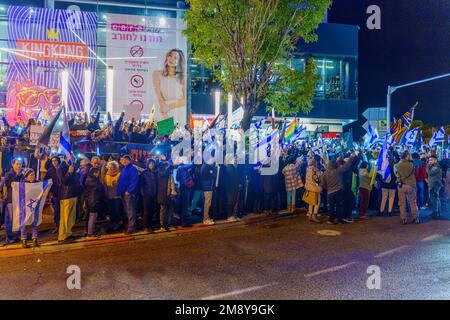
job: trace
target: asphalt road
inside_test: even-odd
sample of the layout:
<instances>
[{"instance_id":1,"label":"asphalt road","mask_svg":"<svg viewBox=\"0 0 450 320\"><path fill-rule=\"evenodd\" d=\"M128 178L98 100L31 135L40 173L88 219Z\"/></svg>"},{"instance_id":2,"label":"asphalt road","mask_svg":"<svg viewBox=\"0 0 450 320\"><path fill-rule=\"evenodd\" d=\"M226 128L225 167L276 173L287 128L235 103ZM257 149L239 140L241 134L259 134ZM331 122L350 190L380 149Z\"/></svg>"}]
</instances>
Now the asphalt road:
<instances>
[{"instance_id":1,"label":"asphalt road","mask_svg":"<svg viewBox=\"0 0 450 320\"><path fill-rule=\"evenodd\" d=\"M294 218L268 221L224 229L209 230L172 237L131 241L62 252L0 258L0 299L450 299L450 220L426 221L419 225L400 226L398 217L378 217L348 225L329 226L307 222L304 216ZM81 271L81 290L68 290L66 268L71 265L79 266ZM373 265L379 266L381 289L368 289L366 283L370 275L366 270ZM332 236L318 234L322 230L338 231L340 235Z\"/></svg>"}]
</instances>

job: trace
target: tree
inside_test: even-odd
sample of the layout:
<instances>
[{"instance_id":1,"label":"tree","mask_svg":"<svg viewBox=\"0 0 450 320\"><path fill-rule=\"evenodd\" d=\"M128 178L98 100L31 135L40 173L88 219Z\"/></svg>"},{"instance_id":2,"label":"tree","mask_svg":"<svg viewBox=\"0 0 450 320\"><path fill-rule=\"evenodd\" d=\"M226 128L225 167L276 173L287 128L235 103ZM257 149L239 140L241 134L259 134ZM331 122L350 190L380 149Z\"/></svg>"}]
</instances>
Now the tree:
<instances>
[{"instance_id":1,"label":"tree","mask_svg":"<svg viewBox=\"0 0 450 320\"><path fill-rule=\"evenodd\" d=\"M306 113L312 109L312 98L319 78L312 58L306 59L304 70L296 70L290 67L297 42L301 39L306 43L317 40L316 29L321 22L326 11L331 5L331 0L188 0L189 8L185 15L187 27L184 32L192 46L191 54L203 65L212 70L215 78L226 92L232 93L234 98L244 108L244 116L240 126L245 130L249 128L253 116L262 102L266 102L269 108L273 107L282 115L295 114L301 110Z\"/></svg>"}]
</instances>

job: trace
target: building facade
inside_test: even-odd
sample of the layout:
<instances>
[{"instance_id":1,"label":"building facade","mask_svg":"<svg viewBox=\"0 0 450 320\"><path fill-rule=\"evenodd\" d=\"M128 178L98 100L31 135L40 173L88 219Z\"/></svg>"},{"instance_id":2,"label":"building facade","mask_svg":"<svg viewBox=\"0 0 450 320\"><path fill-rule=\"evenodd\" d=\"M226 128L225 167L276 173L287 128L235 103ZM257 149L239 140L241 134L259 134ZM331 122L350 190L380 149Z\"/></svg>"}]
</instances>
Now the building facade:
<instances>
[{"instance_id":1,"label":"building facade","mask_svg":"<svg viewBox=\"0 0 450 320\"><path fill-rule=\"evenodd\" d=\"M308 131L314 131L318 128L332 135L341 132L344 126L358 119L358 26L330 24L325 22L318 29L318 41L307 45L299 43L291 67L301 70L304 66L305 57L313 57L316 62L321 79L317 85L313 103L314 109L308 114L301 114L291 115L299 118L300 123L307 125ZM38 8L48 8L77 10L96 13L97 19L95 55L101 59L107 57L107 44L108 40L107 19L112 14L133 15L151 19L183 19L185 7L184 1L160 0L105 1L87 0L72 1L68 0L0 0L0 95L0 108L5 108L7 104L8 76L8 44L8 21L7 12L9 6L24 6ZM201 118L208 116L213 116L217 109L217 93L220 89L214 82L211 73L187 55L187 110L192 109L194 117ZM108 69L106 64L100 63L97 58L92 92L95 92L95 99L92 103L90 111L108 112ZM264 116L268 114L265 107L261 105L256 116Z\"/></svg>"}]
</instances>

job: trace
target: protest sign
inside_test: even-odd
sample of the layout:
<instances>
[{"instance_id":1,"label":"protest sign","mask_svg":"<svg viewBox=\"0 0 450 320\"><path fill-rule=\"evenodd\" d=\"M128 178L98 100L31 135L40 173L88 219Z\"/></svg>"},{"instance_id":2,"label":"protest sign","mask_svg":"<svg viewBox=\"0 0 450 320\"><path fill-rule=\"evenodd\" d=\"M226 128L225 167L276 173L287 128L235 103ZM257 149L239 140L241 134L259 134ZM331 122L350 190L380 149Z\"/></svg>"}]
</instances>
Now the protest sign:
<instances>
[{"instance_id":1,"label":"protest sign","mask_svg":"<svg viewBox=\"0 0 450 320\"><path fill-rule=\"evenodd\" d=\"M175 127L174 126L174 121L173 117L157 122L157 126L158 134L159 136L170 135L174 132Z\"/></svg>"}]
</instances>

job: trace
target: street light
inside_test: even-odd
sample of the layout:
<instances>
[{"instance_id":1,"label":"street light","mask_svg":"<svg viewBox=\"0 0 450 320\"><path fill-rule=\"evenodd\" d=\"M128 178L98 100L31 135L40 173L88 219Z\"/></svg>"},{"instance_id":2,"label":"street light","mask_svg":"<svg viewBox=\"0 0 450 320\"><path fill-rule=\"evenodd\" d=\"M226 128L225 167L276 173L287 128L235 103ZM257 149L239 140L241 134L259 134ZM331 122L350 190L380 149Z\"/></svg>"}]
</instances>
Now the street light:
<instances>
[{"instance_id":1,"label":"street light","mask_svg":"<svg viewBox=\"0 0 450 320\"><path fill-rule=\"evenodd\" d=\"M445 74L429 78L397 86L388 86L387 99L387 110L386 114L387 124L386 123L388 131L390 127L391 113L391 97L394 92L399 89L412 86L423 83L443 78L448 77L450 77L450 72Z\"/></svg>"}]
</instances>

